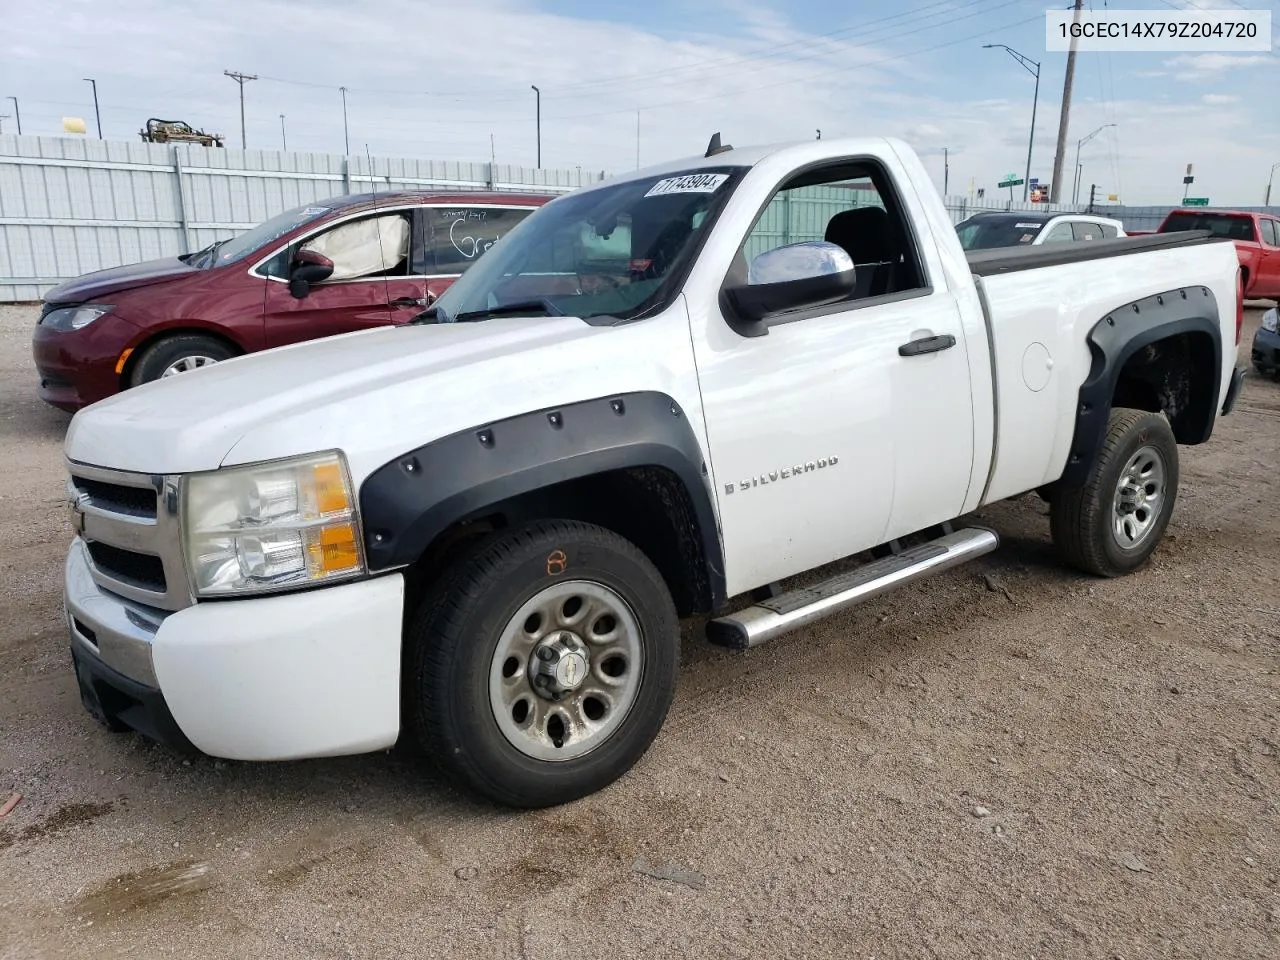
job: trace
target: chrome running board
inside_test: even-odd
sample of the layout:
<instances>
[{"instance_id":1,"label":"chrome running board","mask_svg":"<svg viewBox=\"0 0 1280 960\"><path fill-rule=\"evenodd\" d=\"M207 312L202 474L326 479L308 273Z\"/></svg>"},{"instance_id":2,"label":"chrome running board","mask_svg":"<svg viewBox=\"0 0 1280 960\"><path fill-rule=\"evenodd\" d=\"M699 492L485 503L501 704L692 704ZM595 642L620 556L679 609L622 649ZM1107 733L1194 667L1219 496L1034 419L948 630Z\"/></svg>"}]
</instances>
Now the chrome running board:
<instances>
[{"instance_id":1,"label":"chrome running board","mask_svg":"<svg viewBox=\"0 0 1280 960\"><path fill-rule=\"evenodd\" d=\"M871 562L822 582L763 600L737 612L709 621L706 630L708 640L718 645L739 649L749 648L904 585L954 567L995 550L1000 541L993 531L982 528L965 528Z\"/></svg>"}]
</instances>

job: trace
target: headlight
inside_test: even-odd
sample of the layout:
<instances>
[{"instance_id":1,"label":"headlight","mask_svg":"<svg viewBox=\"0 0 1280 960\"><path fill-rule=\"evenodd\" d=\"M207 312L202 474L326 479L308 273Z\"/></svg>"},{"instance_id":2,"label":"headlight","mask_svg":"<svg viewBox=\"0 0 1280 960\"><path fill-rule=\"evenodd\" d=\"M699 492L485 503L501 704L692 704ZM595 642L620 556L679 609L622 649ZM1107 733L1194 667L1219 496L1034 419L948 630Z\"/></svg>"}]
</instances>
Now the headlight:
<instances>
[{"instance_id":1,"label":"headlight","mask_svg":"<svg viewBox=\"0 0 1280 960\"><path fill-rule=\"evenodd\" d=\"M81 329L115 308L111 305L95 304L76 305L52 310L41 318L40 325L60 331L67 332Z\"/></svg>"},{"instance_id":2,"label":"headlight","mask_svg":"<svg viewBox=\"0 0 1280 960\"><path fill-rule=\"evenodd\" d=\"M1280 312L1277 308L1272 308L1264 313L1262 318L1261 325L1262 329L1276 334L1278 327L1278 316Z\"/></svg>"},{"instance_id":3,"label":"headlight","mask_svg":"<svg viewBox=\"0 0 1280 960\"><path fill-rule=\"evenodd\" d=\"M338 451L193 475L184 479L182 513L185 558L196 596L212 596L265 591L357 576L365 569L352 490L344 458Z\"/></svg>"}]
</instances>

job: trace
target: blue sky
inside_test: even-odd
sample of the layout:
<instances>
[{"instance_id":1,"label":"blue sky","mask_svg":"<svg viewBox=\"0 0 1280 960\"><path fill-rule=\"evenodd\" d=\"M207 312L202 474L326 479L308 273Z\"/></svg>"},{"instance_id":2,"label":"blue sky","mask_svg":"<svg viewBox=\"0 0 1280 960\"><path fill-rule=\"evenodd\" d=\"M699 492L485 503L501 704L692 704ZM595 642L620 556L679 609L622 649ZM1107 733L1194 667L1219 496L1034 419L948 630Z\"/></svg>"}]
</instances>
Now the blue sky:
<instances>
[{"instance_id":1,"label":"blue sky","mask_svg":"<svg viewBox=\"0 0 1280 960\"><path fill-rule=\"evenodd\" d=\"M282 112L290 149L342 152L341 85L346 85L352 152L476 160L496 159L532 165L536 151L533 83L541 87L543 165L617 171L643 164L698 152L715 129L736 144L863 134L901 135L920 151L942 187L942 149L949 150L952 194L1024 169L1034 80L1013 58L982 43L1005 43L1042 64L1032 177L1049 180L1066 54L1044 52L1044 3L1015 0L740 2L477 0L464 4L431 0L224 0L196 3L179 0L64 0L10 11L0 40L0 97L18 96L26 133L57 134L64 115L93 119L88 76L97 78L106 137L134 140L147 117L181 118L239 141L237 90L224 68L260 75L245 87L249 147L279 148ZM1077 139L1113 122L1082 149L1083 181L1133 204L1177 201L1185 163L1195 163L1195 194L1218 204L1260 204L1270 166L1280 159L1280 98L1280 56L1269 54L1081 54L1078 62L1065 182L1071 184ZM1170 6L1260 6L1280 20L1280 0L1120 0L1124 9L1168 10ZM0 98L0 114L13 112L11 102Z\"/></svg>"}]
</instances>

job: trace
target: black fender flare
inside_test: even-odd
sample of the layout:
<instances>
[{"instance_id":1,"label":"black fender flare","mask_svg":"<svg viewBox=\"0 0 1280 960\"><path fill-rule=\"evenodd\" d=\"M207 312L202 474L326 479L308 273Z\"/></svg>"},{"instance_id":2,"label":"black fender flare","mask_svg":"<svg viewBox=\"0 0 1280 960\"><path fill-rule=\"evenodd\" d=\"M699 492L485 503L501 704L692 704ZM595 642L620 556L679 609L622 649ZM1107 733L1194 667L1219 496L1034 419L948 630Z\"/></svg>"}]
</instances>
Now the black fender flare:
<instances>
[{"instance_id":1,"label":"black fender flare","mask_svg":"<svg viewBox=\"0 0 1280 960\"><path fill-rule=\"evenodd\" d=\"M1157 341L1180 334L1201 333L1208 335L1213 342L1211 402L1205 411L1195 411L1179 424L1178 443L1197 444L1209 440L1215 422L1222 375L1221 361L1223 348L1217 299L1207 287L1197 285L1168 291L1128 303L1113 310L1091 328L1086 338L1091 357L1090 371L1079 390L1074 432L1065 470L1056 485L1070 487L1083 485L1104 437L1119 376L1126 363L1139 351Z\"/></svg>"},{"instance_id":2,"label":"black fender flare","mask_svg":"<svg viewBox=\"0 0 1280 960\"><path fill-rule=\"evenodd\" d=\"M613 395L522 414L455 433L406 452L370 473L359 490L364 546L370 572L380 572L413 564L447 528L496 504L564 482L627 468L659 467L671 471L686 489L699 532L709 600L714 606L723 601L725 590L724 560L706 458L684 411L669 395L648 391Z\"/></svg>"}]
</instances>

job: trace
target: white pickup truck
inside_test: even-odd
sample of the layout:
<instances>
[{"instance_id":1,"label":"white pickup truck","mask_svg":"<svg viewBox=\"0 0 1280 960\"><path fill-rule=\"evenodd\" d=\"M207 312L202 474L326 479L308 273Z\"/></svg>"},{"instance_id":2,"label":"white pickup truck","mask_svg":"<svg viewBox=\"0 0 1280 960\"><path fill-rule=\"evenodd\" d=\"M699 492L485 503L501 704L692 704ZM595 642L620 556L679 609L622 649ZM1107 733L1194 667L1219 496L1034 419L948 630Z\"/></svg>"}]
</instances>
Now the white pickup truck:
<instances>
[{"instance_id":1,"label":"white pickup truck","mask_svg":"<svg viewBox=\"0 0 1280 960\"><path fill-rule=\"evenodd\" d=\"M967 255L919 158L897 139L826 140L752 150L720 146L718 134L704 156L636 172L553 200L512 231L412 325L360 332L249 355L133 389L78 412L64 441L76 536L65 565L65 607L83 703L104 723L226 759L271 760L381 751L407 734L468 787L504 805L549 806L582 796L621 777L649 747L664 721L677 683L679 617L706 614L710 641L745 649L874 595L995 549L994 532L954 522L988 503L1036 490L1050 502L1052 536L1066 562L1093 575L1122 575L1146 561L1168 524L1179 486L1178 445L1205 443L1242 384L1236 360L1242 313L1236 250L1203 234L1169 234ZM782 582L849 557L863 561L796 590Z\"/></svg>"}]
</instances>

